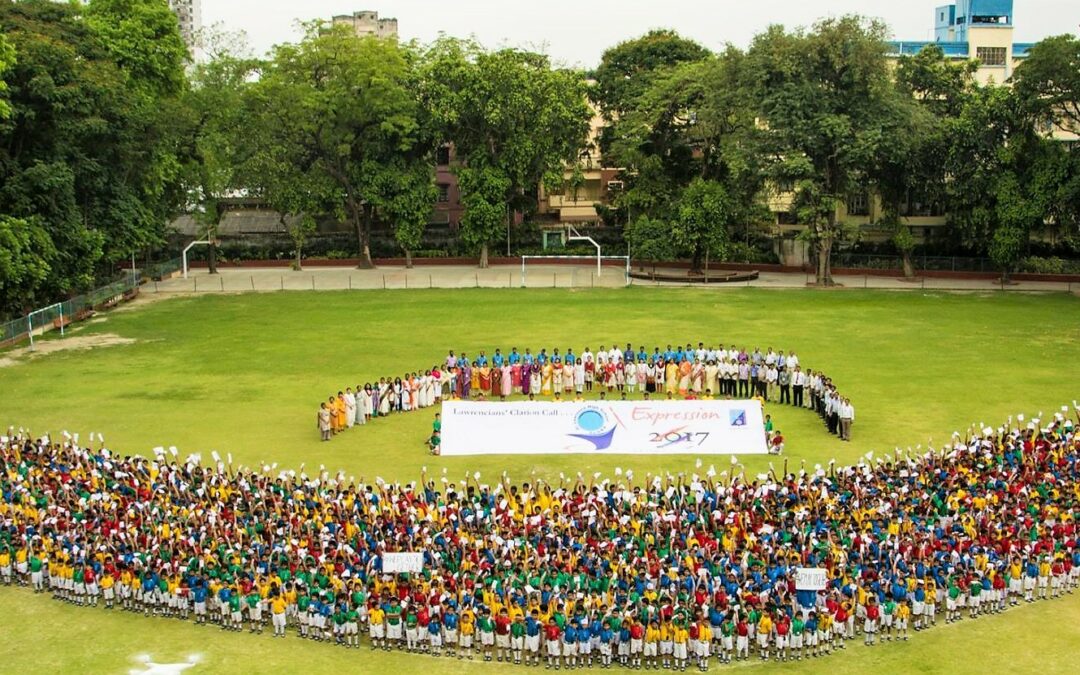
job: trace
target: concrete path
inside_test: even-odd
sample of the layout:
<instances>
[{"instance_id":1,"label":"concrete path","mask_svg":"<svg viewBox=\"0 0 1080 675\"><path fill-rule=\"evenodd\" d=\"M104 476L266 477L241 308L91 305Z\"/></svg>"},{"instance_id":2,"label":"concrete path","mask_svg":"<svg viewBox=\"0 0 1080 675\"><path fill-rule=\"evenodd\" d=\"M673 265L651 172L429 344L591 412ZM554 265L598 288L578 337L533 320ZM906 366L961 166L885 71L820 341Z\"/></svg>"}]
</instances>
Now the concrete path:
<instances>
[{"instance_id":1,"label":"concrete path","mask_svg":"<svg viewBox=\"0 0 1080 675\"><path fill-rule=\"evenodd\" d=\"M179 294L257 292L319 290L354 290L448 288L619 288L627 285L676 287L685 286L705 287L700 284L628 280L623 269L605 268L599 277L594 266L538 265L527 267L524 279L520 266L499 266L484 270L469 266L425 266L408 270L402 267L382 267L372 270L361 270L350 267L314 267L299 271L277 268L223 268L218 275L209 275L205 269L191 270L187 280L180 277L143 285L143 293ZM988 280L923 278L911 281L896 278L865 275L851 276L836 276L841 289L935 290L970 292L979 291L1064 292L1080 293L1080 283L1026 281L1006 286ZM747 287L770 288L807 288L812 275L765 272L757 280L727 284L709 284L708 288L718 290Z\"/></svg>"}]
</instances>

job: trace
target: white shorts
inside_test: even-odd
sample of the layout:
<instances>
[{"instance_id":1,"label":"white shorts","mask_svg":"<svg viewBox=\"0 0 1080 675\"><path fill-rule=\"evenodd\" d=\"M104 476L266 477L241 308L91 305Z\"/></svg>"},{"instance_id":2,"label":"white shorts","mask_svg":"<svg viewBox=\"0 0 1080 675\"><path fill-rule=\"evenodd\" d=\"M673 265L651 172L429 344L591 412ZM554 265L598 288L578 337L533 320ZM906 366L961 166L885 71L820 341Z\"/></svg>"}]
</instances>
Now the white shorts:
<instances>
[{"instance_id":1,"label":"white shorts","mask_svg":"<svg viewBox=\"0 0 1080 675\"><path fill-rule=\"evenodd\" d=\"M553 640L546 643L547 647L548 655L552 657L559 657L561 653L560 646L560 642L557 640Z\"/></svg>"},{"instance_id":2,"label":"white shorts","mask_svg":"<svg viewBox=\"0 0 1080 675\"><path fill-rule=\"evenodd\" d=\"M644 645L644 656L649 657L654 657L658 655L658 642L646 642Z\"/></svg>"},{"instance_id":3,"label":"white shorts","mask_svg":"<svg viewBox=\"0 0 1080 675\"><path fill-rule=\"evenodd\" d=\"M504 649L509 648L510 640L510 634L495 634L495 644L497 648Z\"/></svg>"},{"instance_id":4,"label":"white shorts","mask_svg":"<svg viewBox=\"0 0 1080 675\"><path fill-rule=\"evenodd\" d=\"M480 631L480 644L483 646L490 646L494 645L495 637L494 632L488 632Z\"/></svg>"},{"instance_id":5,"label":"white shorts","mask_svg":"<svg viewBox=\"0 0 1080 675\"><path fill-rule=\"evenodd\" d=\"M665 656L673 654L673 642L670 640L665 640L660 642L659 647L660 654Z\"/></svg>"},{"instance_id":6,"label":"white shorts","mask_svg":"<svg viewBox=\"0 0 1080 675\"><path fill-rule=\"evenodd\" d=\"M630 654L639 654L642 652L643 644L643 640L639 638L632 638L630 642Z\"/></svg>"},{"instance_id":7,"label":"white shorts","mask_svg":"<svg viewBox=\"0 0 1080 675\"><path fill-rule=\"evenodd\" d=\"M384 624L378 623L380 624L371 624L369 627L369 634L372 639L383 639L386 633Z\"/></svg>"},{"instance_id":8,"label":"white shorts","mask_svg":"<svg viewBox=\"0 0 1080 675\"><path fill-rule=\"evenodd\" d=\"M568 657L572 657L577 655L577 642L569 643L563 642L563 656Z\"/></svg>"},{"instance_id":9,"label":"white shorts","mask_svg":"<svg viewBox=\"0 0 1080 675\"><path fill-rule=\"evenodd\" d=\"M524 648L524 636L511 636L511 649L518 651L522 651Z\"/></svg>"},{"instance_id":10,"label":"white shorts","mask_svg":"<svg viewBox=\"0 0 1080 675\"><path fill-rule=\"evenodd\" d=\"M674 643L674 650L673 654L675 659L680 660L687 660L687 647L686 643Z\"/></svg>"},{"instance_id":11,"label":"white shorts","mask_svg":"<svg viewBox=\"0 0 1080 675\"><path fill-rule=\"evenodd\" d=\"M525 639L525 646L526 650L533 654L538 653L540 646L540 637L538 633L537 635L527 635Z\"/></svg>"},{"instance_id":12,"label":"white shorts","mask_svg":"<svg viewBox=\"0 0 1080 675\"><path fill-rule=\"evenodd\" d=\"M387 624L387 635L388 639L395 640L400 640L402 637L402 623L395 624Z\"/></svg>"},{"instance_id":13,"label":"white shorts","mask_svg":"<svg viewBox=\"0 0 1080 675\"><path fill-rule=\"evenodd\" d=\"M286 624L286 615L283 613L279 614L272 614L272 625L276 628L285 628Z\"/></svg>"}]
</instances>

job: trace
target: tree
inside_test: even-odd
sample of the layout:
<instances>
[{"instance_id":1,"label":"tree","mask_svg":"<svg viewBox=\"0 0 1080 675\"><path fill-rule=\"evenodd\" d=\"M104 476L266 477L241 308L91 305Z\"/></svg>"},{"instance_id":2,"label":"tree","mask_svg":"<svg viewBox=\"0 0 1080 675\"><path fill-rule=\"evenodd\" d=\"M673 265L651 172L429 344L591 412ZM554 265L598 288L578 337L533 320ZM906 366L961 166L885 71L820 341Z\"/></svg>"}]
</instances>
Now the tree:
<instances>
[{"instance_id":1,"label":"tree","mask_svg":"<svg viewBox=\"0 0 1080 675\"><path fill-rule=\"evenodd\" d=\"M86 7L37 0L0 3L0 32L19 57L6 71L8 119L0 122L0 214L23 220L35 219L55 250L46 277L34 287L31 303L44 303L89 286L99 277L111 278L116 262L162 239L166 218L177 196L177 160L168 131L171 122L166 113L182 79L184 52L173 16L163 2L130 3L131 17L109 10L115 3L95 2ZM131 34L113 29L118 21L124 21Z\"/></svg>"},{"instance_id":2,"label":"tree","mask_svg":"<svg viewBox=\"0 0 1080 675\"><path fill-rule=\"evenodd\" d=\"M49 277L51 270L51 262L55 260L56 251L51 238L35 218L21 219L0 215L0 300L0 315L10 312L22 313L31 307L41 287Z\"/></svg>"},{"instance_id":3,"label":"tree","mask_svg":"<svg viewBox=\"0 0 1080 675\"><path fill-rule=\"evenodd\" d=\"M0 36L0 120L5 120L10 116L11 112L10 106L6 100L6 94L8 90L4 77L9 68L14 65L16 58L14 49L1 34Z\"/></svg>"},{"instance_id":4,"label":"tree","mask_svg":"<svg viewBox=\"0 0 1080 675\"><path fill-rule=\"evenodd\" d=\"M443 38L435 43L426 55L423 98L436 126L442 131L443 139L453 143L461 163L458 172L465 211L462 221L462 239L480 250L480 267L487 267L488 245L509 225L512 211L534 209L539 184L561 185L564 168L576 162L587 136L591 114L586 99L587 88L580 73L553 68L545 55L513 49L486 52L474 43ZM503 190L497 200L495 190Z\"/></svg>"},{"instance_id":5,"label":"tree","mask_svg":"<svg viewBox=\"0 0 1080 675\"><path fill-rule=\"evenodd\" d=\"M729 241L728 226L736 221L740 215L738 207L721 183L696 178L684 191L679 201L676 218L672 221L670 235L676 248L689 252L692 261L691 273L702 271L702 262L712 256L721 257L725 254Z\"/></svg>"},{"instance_id":6,"label":"tree","mask_svg":"<svg viewBox=\"0 0 1080 675\"><path fill-rule=\"evenodd\" d=\"M890 240L901 257L905 278L913 278L915 273L912 257L917 242L901 215L904 205L915 201L942 204L946 201L948 179L942 159L947 153L950 141L948 126L964 108L975 84L973 77L978 63L968 60L957 62L947 59L938 45L928 45L915 55L901 57L896 70L897 96L895 102L895 118L903 122L883 127L885 133L876 165L872 169L869 177L882 201L883 214L879 223L890 231Z\"/></svg>"},{"instance_id":7,"label":"tree","mask_svg":"<svg viewBox=\"0 0 1080 675\"><path fill-rule=\"evenodd\" d=\"M305 185L321 195L336 194L332 211L348 219L355 229L362 267L372 267L370 244L371 227L387 198L386 186L397 178L402 156L422 157L419 100L411 86L411 55L396 40L373 37L359 38L345 28L317 22L308 25L302 42L277 46L259 81L252 86L251 107L260 142L275 147L281 166L293 170L298 184Z\"/></svg>"},{"instance_id":8,"label":"tree","mask_svg":"<svg viewBox=\"0 0 1080 675\"><path fill-rule=\"evenodd\" d=\"M680 64L654 75L648 89L639 96L635 108L614 123L617 139L611 146L617 164L636 168L625 179L628 187L618 198L618 205L676 225L685 236L674 248L692 258L694 270L700 270L705 255L724 255L720 242L728 239L728 228L760 219L761 211L762 171L756 150L758 131L746 81L746 55L730 47L717 56Z\"/></svg>"},{"instance_id":9,"label":"tree","mask_svg":"<svg viewBox=\"0 0 1080 675\"><path fill-rule=\"evenodd\" d=\"M643 214L626 225L624 236L629 244L634 257L641 260L664 261L675 259L677 255L670 234L670 225L666 222L651 218L647 215Z\"/></svg>"},{"instance_id":10,"label":"tree","mask_svg":"<svg viewBox=\"0 0 1080 675\"><path fill-rule=\"evenodd\" d=\"M756 105L766 131L762 136L762 153L773 160L769 172L774 180L791 180L798 185L796 200L803 210L815 214L814 220L805 224L817 258L817 284L832 285L831 256L833 245L843 233L834 208L855 188L866 183L877 161L885 135L882 129L903 124L895 115L895 93L886 59L885 25L853 15L818 22L810 32L788 32L776 25L754 39L749 54Z\"/></svg>"},{"instance_id":11,"label":"tree","mask_svg":"<svg viewBox=\"0 0 1080 675\"><path fill-rule=\"evenodd\" d=\"M595 83L591 90L591 96L607 119L614 120L636 109L641 98L651 87L655 78L662 75L666 70L679 64L703 60L709 56L709 51L694 41L684 38L671 30L653 30L640 37L626 41L605 50L600 63L594 74Z\"/></svg>"},{"instance_id":12,"label":"tree","mask_svg":"<svg viewBox=\"0 0 1080 675\"><path fill-rule=\"evenodd\" d=\"M1065 132L1080 133L1080 38L1067 34L1044 39L1030 49L1027 57L1014 73L1013 80L1017 94L1035 106L1041 117Z\"/></svg>"},{"instance_id":13,"label":"tree","mask_svg":"<svg viewBox=\"0 0 1080 675\"><path fill-rule=\"evenodd\" d=\"M242 179L259 177L257 173L243 174L243 167L253 146L248 140L259 132L250 125L251 117L245 109L245 98L250 79L260 66L256 61L236 56L230 52L221 52L191 70L190 83L175 107L173 130L181 163L181 176L184 194L181 208L191 212L210 242L208 249L208 265L210 274L217 274L217 233L224 211L222 201L230 192L250 185Z\"/></svg>"}]
</instances>

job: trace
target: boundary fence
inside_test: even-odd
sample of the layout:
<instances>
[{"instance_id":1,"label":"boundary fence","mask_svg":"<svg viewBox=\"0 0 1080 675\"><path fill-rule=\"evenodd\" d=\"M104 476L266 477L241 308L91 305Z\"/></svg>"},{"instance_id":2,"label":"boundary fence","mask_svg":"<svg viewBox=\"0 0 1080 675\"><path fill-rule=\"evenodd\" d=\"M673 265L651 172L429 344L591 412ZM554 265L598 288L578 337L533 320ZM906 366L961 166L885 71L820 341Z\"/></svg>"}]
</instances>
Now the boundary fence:
<instances>
[{"instance_id":1,"label":"boundary fence","mask_svg":"<svg viewBox=\"0 0 1080 675\"><path fill-rule=\"evenodd\" d=\"M35 310L26 315L4 323L0 323L0 348L13 345L28 339L33 350L35 337L52 330L60 330L62 335L69 324L85 319L94 311L106 309L131 299L138 295L140 281L138 275L132 274L126 278L97 288L59 303Z\"/></svg>"}]
</instances>

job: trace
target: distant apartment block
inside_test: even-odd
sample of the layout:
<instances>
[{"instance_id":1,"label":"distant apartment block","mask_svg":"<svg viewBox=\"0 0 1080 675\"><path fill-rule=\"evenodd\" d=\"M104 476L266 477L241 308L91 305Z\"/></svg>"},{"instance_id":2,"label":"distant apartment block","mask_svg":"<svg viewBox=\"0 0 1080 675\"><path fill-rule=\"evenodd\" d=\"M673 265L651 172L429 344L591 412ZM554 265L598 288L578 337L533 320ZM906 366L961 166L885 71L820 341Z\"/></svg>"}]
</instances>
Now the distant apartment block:
<instances>
[{"instance_id":1,"label":"distant apartment block","mask_svg":"<svg viewBox=\"0 0 1080 675\"><path fill-rule=\"evenodd\" d=\"M198 32L202 25L201 0L168 0L169 7L177 16L181 35L190 52L194 53L196 47L195 43Z\"/></svg>"},{"instance_id":2,"label":"distant apartment block","mask_svg":"<svg viewBox=\"0 0 1080 675\"><path fill-rule=\"evenodd\" d=\"M332 18L333 24L350 26L357 36L396 37L398 33L398 22L396 18L380 18L377 11L357 11L350 15L337 15Z\"/></svg>"}]
</instances>

